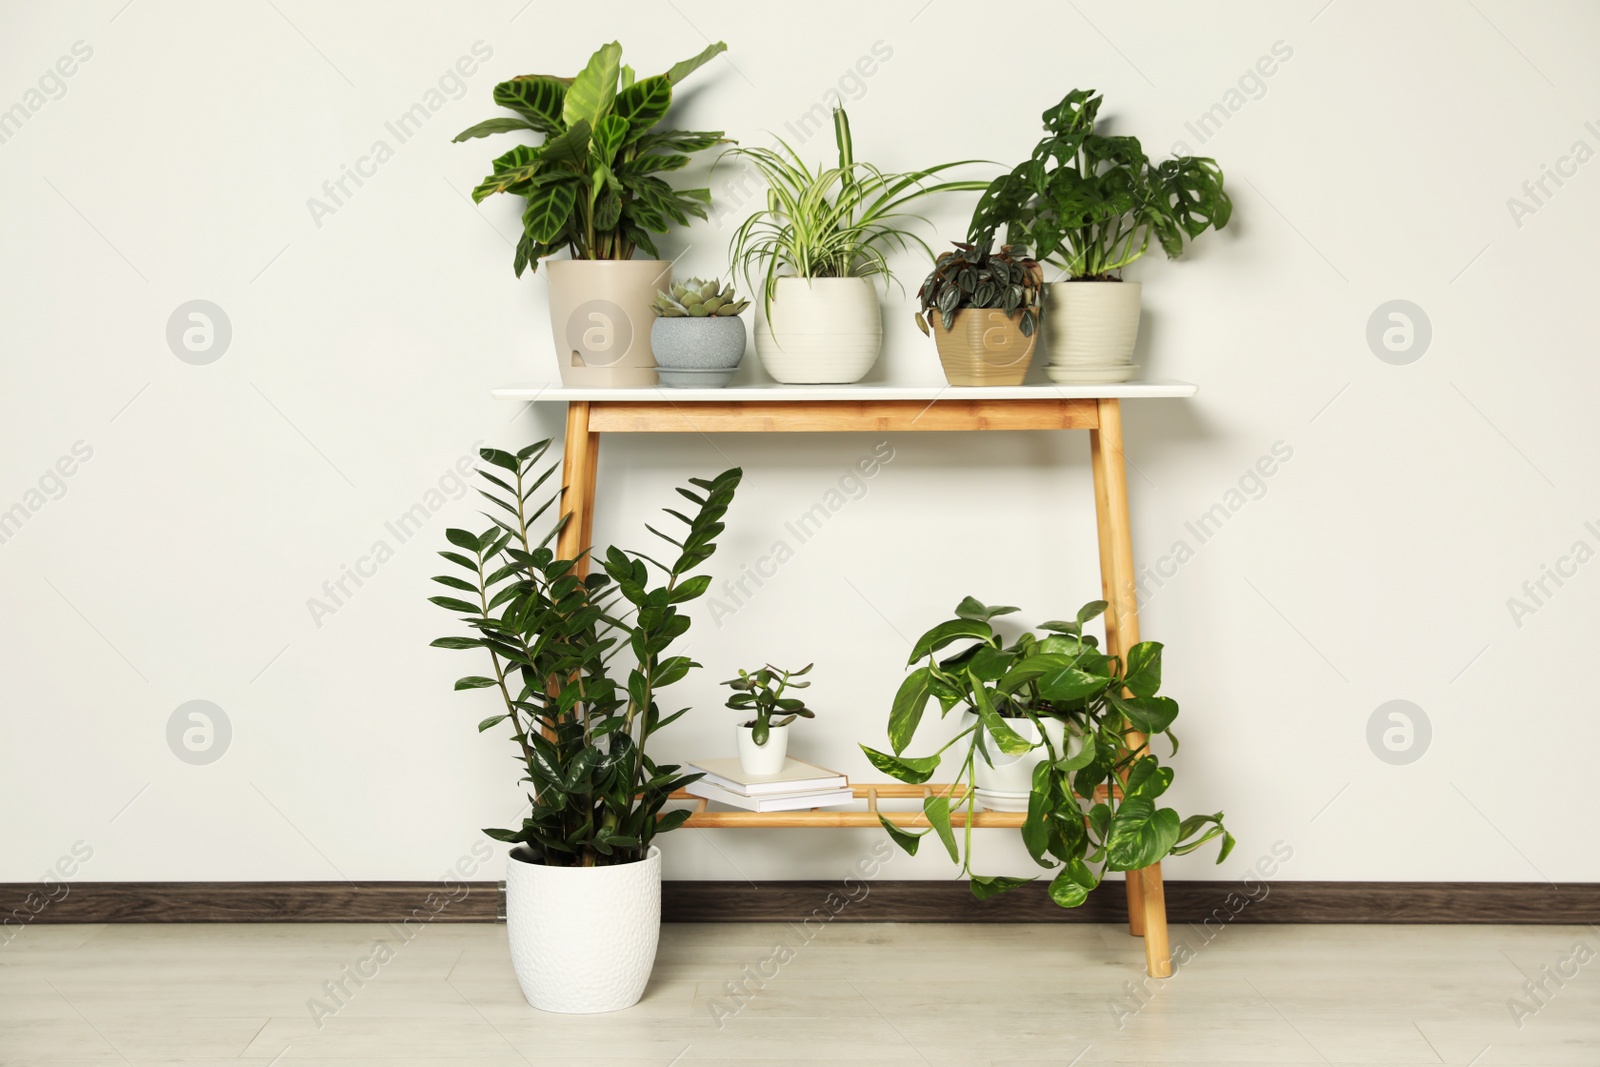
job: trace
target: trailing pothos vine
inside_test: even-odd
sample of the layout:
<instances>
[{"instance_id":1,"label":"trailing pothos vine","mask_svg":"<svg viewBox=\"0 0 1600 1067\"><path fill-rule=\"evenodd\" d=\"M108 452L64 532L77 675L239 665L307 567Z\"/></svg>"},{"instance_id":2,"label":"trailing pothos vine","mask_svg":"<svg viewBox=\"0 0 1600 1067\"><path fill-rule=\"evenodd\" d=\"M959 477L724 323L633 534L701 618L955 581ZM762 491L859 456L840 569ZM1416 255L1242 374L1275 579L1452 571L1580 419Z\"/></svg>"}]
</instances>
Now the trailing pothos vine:
<instances>
[{"instance_id":1,"label":"trailing pothos vine","mask_svg":"<svg viewBox=\"0 0 1600 1067\"><path fill-rule=\"evenodd\" d=\"M929 630L916 642L908 664L927 659L906 677L894 699L887 725L892 754L861 746L874 766L904 783L927 784L953 749L960 769L952 786L923 800L929 830L914 834L878 816L893 840L912 855L927 833L934 833L969 878L973 894L982 900L1034 879L978 875L972 868L971 831L977 761L995 753L1016 758L1044 746L1044 757L1035 769L1021 836L1030 855L1041 867L1057 871L1049 885L1050 898L1063 907L1079 906L1109 871L1136 871L1219 838L1219 864L1235 844L1219 813L1184 817L1159 803L1175 775L1155 754L1148 739L1160 735L1179 747L1170 729L1179 712L1176 700L1160 695L1162 644L1136 643L1123 657L1106 655L1082 628L1107 608L1102 600L1086 605L1073 620L1052 620L1008 643L994 630L993 619L1019 609L985 605L969 596L956 608L956 617ZM974 720L931 756L904 756L931 701L944 716L957 706L967 708ZM1063 722L1066 742L1058 748L1043 725L1049 718ZM957 843L951 808L966 808L964 839ZM1031 720L1042 740L1030 742L1011 724Z\"/></svg>"}]
</instances>

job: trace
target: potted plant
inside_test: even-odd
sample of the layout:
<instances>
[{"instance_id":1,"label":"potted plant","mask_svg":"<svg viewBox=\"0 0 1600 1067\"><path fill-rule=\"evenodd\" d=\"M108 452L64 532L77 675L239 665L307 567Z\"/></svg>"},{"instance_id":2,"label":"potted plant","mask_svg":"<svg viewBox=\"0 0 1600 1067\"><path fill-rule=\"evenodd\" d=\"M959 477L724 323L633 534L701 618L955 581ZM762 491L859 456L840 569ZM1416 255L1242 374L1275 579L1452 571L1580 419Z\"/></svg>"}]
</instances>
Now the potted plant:
<instances>
[{"instance_id":1,"label":"potted plant","mask_svg":"<svg viewBox=\"0 0 1600 1067\"><path fill-rule=\"evenodd\" d=\"M731 255L753 288L760 277L763 314L756 328L756 351L771 378L789 384L848 383L859 381L876 362L882 343L882 318L872 280L891 280L886 252L916 244L932 255L926 243L906 227L917 218L902 209L917 199L939 192L986 189L986 182L958 181L925 184L931 177L970 161L959 161L897 175L855 159L847 114L839 107L833 113L838 165L813 169L781 138L777 148L737 148L725 153L750 162L768 187L766 203L741 224L732 240Z\"/></svg>"},{"instance_id":2,"label":"potted plant","mask_svg":"<svg viewBox=\"0 0 1600 1067\"><path fill-rule=\"evenodd\" d=\"M1037 339L1043 290L1043 272L1038 262L1028 257L1026 248L1008 245L993 253L987 240L979 245L957 242L955 251L942 253L918 293L920 310L915 317L919 328L933 336L948 382L956 386L1020 386L1028 373Z\"/></svg>"},{"instance_id":3,"label":"potted plant","mask_svg":"<svg viewBox=\"0 0 1600 1067\"><path fill-rule=\"evenodd\" d=\"M732 380L747 346L744 322L737 317L748 307L748 300L739 300L732 286L696 278L660 291L651 307L656 317L651 329L651 343L662 384L673 387L722 387Z\"/></svg>"},{"instance_id":4,"label":"potted plant","mask_svg":"<svg viewBox=\"0 0 1600 1067\"><path fill-rule=\"evenodd\" d=\"M668 650L690 626L682 607L705 591L710 576L694 573L710 556L742 473L736 468L678 491L695 505L690 515L669 512L687 528L670 542L669 565L612 546L598 561L603 571L580 578L574 560L557 558L549 546L561 524L541 535L534 528L556 500L530 501L558 468L538 469L550 442L544 441L516 453L483 448L482 493L495 507L486 530L447 529L451 549L439 553L459 570L433 579L454 592L429 599L459 617L467 634L435 639L434 647L485 651L493 673L460 678L456 690L493 688L501 706L477 727L509 729L532 807L518 829L485 829L487 836L511 844L506 877L508 930L513 964L528 1003L547 1011L581 1013L619 1010L639 1000L653 964L660 922L660 852L653 839L682 825L688 811L661 812L670 792L699 778L648 755L655 733L683 713L661 714L660 693L700 664ZM626 678L614 675L613 657L620 648L631 650Z\"/></svg>"},{"instance_id":5,"label":"potted plant","mask_svg":"<svg viewBox=\"0 0 1600 1067\"><path fill-rule=\"evenodd\" d=\"M1124 659L1105 655L1082 627L1106 609L1103 600L1086 605L1073 620L1047 622L1007 644L995 631L992 620L1017 608L985 605L969 596L956 608L956 617L929 630L916 642L909 663L927 660L908 675L895 696L887 724L892 754L861 746L875 767L903 782L922 785L932 778L949 750L957 750L958 782L922 802L930 829L915 835L879 817L891 837L911 854L927 833L934 833L970 879L973 894L982 900L1033 879L976 875L971 868L970 817L976 802L1013 811L1009 796L985 797L979 792L998 782L1024 782L1022 839L1034 861L1055 872L1048 892L1063 907L1079 906L1108 871L1136 871L1220 837L1218 863L1227 856L1234 843L1219 814L1184 817L1157 802L1173 781L1173 769L1163 766L1148 742L1163 733L1177 747L1169 730L1179 711L1176 701L1160 695L1162 646L1154 641L1136 644ZM930 756L904 756L931 699L945 712L962 705L968 712L959 734ZM964 805L968 816L964 848L959 848L950 817L953 805Z\"/></svg>"},{"instance_id":6,"label":"potted plant","mask_svg":"<svg viewBox=\"0 0 1600 1067\"><path fill-rule=\"evenodd\" d=\"M1068 280L1051 284L1045 338L1049 377L1058 382L1116 382L1133 377L1132 352L1137 336L1141 298L1141 283L1121 280L1120 272L1147 252L1153 237L1170 259L1181 255L1185 242L1210 228L1223 229L1231 217L1232 203L1223 188L1223 174L1211 158L1183 156L1153 164L1134 137L1098 135L1093 128L1103 98L1092 91L1075 90L1042 115L1046 133L1028 160L990 184L973 215L968 240L980 245L1006 226L1008 241L1026 244L1041 259L1065 271Z\"/></svg>"},{"instance_id":7,"label":"potted plant","mask_svg":"<svg viewBox=\"0 0 1600 1067\"><path fill-rule=\"evenodd\" d=\"M740 712L753 713L754 717L739 726L737 734L738 753L742 771L752 775L769 775L781 772L787 757L788 727L797 718L814 718L814 713L800 698L783 696L785 691L807 688L811 683L793 680L810 672L814 664L792 672L769 665L752 672L739 670L739 677L721 683L735 690L726 703L727 707Z\"/></svg>"},{"instance_id":8,"label":"potted plant","mask_svg":"<svg viewBox=\"0 0 1600 1067\"><path fill-rule=\"evenodd\" d=\"M648 386L657 383L649 344L650 304L657 290L671 283L671 264L661 260L652 235L666 233L672 224L687 225L690 216L706 218L709 189L675 189L660 175L686 167L692 154L722 141L722 133L654 129L669 110L675 85L727 47L720 42L658 76L640 78L622 61L619 43L602 46L575 77L524 75L495 86L494 101L516 114L484 121L460 133L455 142L506 132L534 132L545 138L538 146L519 145L495 160L492 173L472 191L474 202L500 192L524 198L523 233L516 247L514 266L518 277L564 247L570 259L551 262L548 273L551 326L562 382L575 386ZM652 258L634 260L640 249Z\"/></svg>"}]
</instances>

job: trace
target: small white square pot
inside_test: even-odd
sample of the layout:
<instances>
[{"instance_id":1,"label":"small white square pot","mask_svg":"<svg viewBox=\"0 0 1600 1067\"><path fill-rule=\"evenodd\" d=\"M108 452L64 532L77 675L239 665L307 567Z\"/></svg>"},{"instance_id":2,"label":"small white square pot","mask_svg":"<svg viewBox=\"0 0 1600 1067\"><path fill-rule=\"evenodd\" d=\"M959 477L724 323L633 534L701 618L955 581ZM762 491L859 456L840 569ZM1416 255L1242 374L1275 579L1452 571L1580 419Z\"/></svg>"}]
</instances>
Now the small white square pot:
<instances>
[{"instance_id":1,"label":"small white square pot","mask_svg":"<svg viewBox=\"0 0 1600 1067\"><path fill-rule=\"evenodd\" d=\"M601 867L553 867L517 858L522 849L513 849L506 866L507 926L512 961L523 995L534 1008L557 1013L595 1013L615 1011L637 1004L647 984L657 951L660 924L661 864L659 848L650 846L645 860Z\"/></svg>"},{"instance_id":2,"label":"small white square pot","mask_svg":"<svg viewBox=\"0 0 1600 1067\"><path fill-rule=\"evenodd\" d=\"M766 745L756 745L753 736L753 728L742 726L736 728L739 760L744 773L752 775L767 775L779 773L786 762L789 725L770 727Z\"/></svg>"}]
</instances>

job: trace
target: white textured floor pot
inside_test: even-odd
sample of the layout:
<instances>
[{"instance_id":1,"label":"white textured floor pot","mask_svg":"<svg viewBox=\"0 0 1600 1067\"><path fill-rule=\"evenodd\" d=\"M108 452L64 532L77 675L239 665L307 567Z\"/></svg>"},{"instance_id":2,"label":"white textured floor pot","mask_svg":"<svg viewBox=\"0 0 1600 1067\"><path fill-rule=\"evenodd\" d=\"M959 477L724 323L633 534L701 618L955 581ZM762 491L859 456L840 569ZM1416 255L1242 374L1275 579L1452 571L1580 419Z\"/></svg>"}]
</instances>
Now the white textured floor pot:
<instances>
[{"instance_id":1,"label":"white textured floor pot","mask_svg":"<svg viewBox=\"0 0 1600 1067\"><path fill-rule=\"evenodd\" d=\"M650 306L658 290L671 287L672 263L647 260L553 260L542 265L548 277L551 328L562 384L574 387L646 387L658 384L649 336L656 317Z\"/></svg>"},{"instance_id":2,"label":"white textured floor pot","mask_svg":"<svg viewBox=\"0 0 1600 1067\"><path fill-rule=\"evenodd\" d=\"M984 743L987 756L981 754L975 759L974 775L977 800L984 808L993 811L1026 812L1035 768L1048 758L1049 751L1042 743L1025 753L1014 756L1003 753L986 729ZM1077 732L1066 738L1066 724L1058 719L1046 718L1041 721L1059 758L1076 754L1082 750L1083 738ZM1006 724L1027 740L1037 743L1042 739L1038 726L1028 719L1005 719ZM963 716L962 727L967 728L978 722L977 716L969 711Z\"/></svg>"},{"instance_id":3,"label":"white textured floor pot","mask_svg":"<svg viewBox=\"0 0 1600 1067\"><path fill-rule=\"evenodd\" d=\"M881 350L883 333L881 311L871 278L829 278L807 279L789 277L778 279L769 317L760 313L756 330L756 351L771 378L785 384L851 384L863 378L875 363Z\"/></svg>"},{"instance_id":4,"label":"white textured floor pot","mask_svg":"<svg viewBox=\"0 0 1600 1067\"><path fill-rule=\"evenodd\" d=\"M637 1003L646 987L657 952L660 923L661 867L660 850L652 845L643 861L600 867L553 867L529 861L523 849L513 849L507 864L506 887L507 926L513 966L525 998L533 1007L550 1012L582 1014L618 1011Z\"/></svg>"},{"instance_id":5,"label":"white textured floor pot","mask_svg":"<svg viewBox=\"0 0 1600 1067\"><path fill-rule=\"evenodd\" d=\"M1127 380L1133 373L1132 356L1137 338L1141 307L1142 283L1124 281L1071 281L1049 284L1043 327L1044 347L1048 362L1046 373L1054 379L1066 382L1113 382Z\"/></svg>"},{"instance_id":6,"label":"white textured floor pot","mask_svg":"<svg viewBox=\"0 0 1600 1067\"><path fill-rule=\"evenodd\" d=\"M741 726L737 728L737 744L741 769L748 775L768 775L780 773L786 761L789 725L770 727L767 742L763 745L756 745L751 727Z\"/></svg>"},{"instance_id":7,"label":"white textured floor pot","mask_svg":"<svg viewBox=\"0 0 1600 1067\"><path fill-rule=\"evenodd\" d=\"M662 385L680 387L721 387L731 381L745 353L747 340L744 321L736 316L685 317L658 317L651 328L651 345Z\"/></svg>"}]
</instances>

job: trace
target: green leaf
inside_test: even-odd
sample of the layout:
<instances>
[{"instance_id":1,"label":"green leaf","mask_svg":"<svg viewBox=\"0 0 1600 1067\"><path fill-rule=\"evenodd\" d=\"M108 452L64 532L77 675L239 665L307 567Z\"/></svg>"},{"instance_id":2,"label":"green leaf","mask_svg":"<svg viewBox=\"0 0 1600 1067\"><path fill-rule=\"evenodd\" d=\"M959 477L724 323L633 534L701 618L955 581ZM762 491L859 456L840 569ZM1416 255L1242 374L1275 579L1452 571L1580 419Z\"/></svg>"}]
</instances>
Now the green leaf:
<instances>
[{"instance_id":1,"label":"green leaf","mask_svg":"<svg viewBox=\"0 0 1600 1067\"><path fill-rule=\"evenodd\" d=\"M987 640L993 638L993 630L986 621L959 618L939 625L930 630L919 638L908 659L908 664L914 664L920 659L965 637Z\"/></svg>"},{"instance_id":2,"label":"green leaf","mask_svg":"<svg viewBox=\"0 0 1600 1067\"><path fill-rule=\"evenodd\" d=\"M444 596L428 597L429 602L433 603L450 611L475 616L481 616L482 612L481 607L458 599Z\"/></svg>"},{"instance_id":3,"label":"green leaf","mask_svg":"<svg viewBox=\"0 0 1600 1067\"><path fill-rule=\"evenodd\" d=\"M944 795L924 797L923 806L924 812L930 824L946 848L953 862L959 862L959 853L952 828L949 798Z\"/></svg>"},{"instance_id":4,"label":"green leaf","mask_svg":"<svg viewBox=\"0 0 1600 1067\"><path fill-rule=\"evenodd\" d=\"M1125 797L1112 818L1106 836L1107 860L1109 869L1124 871L1139 870L1158 862L1169 853L1178 840L1181 823L1177 812L1169 808L1156 809L1153 801L1143 796Z\"/></svg>"},{"instance_id":5,"label":"green leaf","mask_svg":"<svg viewBox=\"0 0 1600 1067\"><path fill-rule=\"evenodd\" d=\"M938 756L916 758L892 756L875 750L865 745L859 745L871 763L879 770L907 784L922 784L928 781L939 766L940 760Z\"/></svg>"},{"instance_id":6,"label":"green leaf","mask_svg":"<svg viewBox=\"0 0 1600 1067\"><path fill-rule=\"evenodd\" d=\"M627 118L621 115L613 113L605 116L594 125L592 143L596 154L602 162L609 165L624 142L630 128Z\"/></svg>"},{"instance_id":7,"label":"green leaf","mask_svg":"<svg viewBox=\"0 0 1600 1067\"><path fill-rule=\"evenodd\" d=\"M457 680L454 686L454 690L459 691L463 690L493 687L498 684L495 678L480 676L467 676Z\"/></svg>"},{"instance_id":8,"label":"green leaf","mask_svg":"<svg viewBox=\"0 0 1600 1067\"><path fill-rule=\"evenodd\" d=\"M1041 697L1052 702L1065 703L1083 699L1097 694L1109 685L1110 679L1105 676L1091 673L1074 666L1067 666L1046 673L1038 679L1038 691Z\"/></svg>"},{"instance_id":9,"label":"green leaf","mask_svg":"<svg viewBox=\"0 0 1600 1067\"><path fill-rule=\"evenodd\" d=\"M980 900L986 900L1007 891L1030 883L1034 879L1013 877L985 877L975 875L971 876L971 890L974 897Z\"/></svg>"},{"instance_id":10,"label":"green leaf","mask_svg":"<svg viewBox=\"0 0 1600 1067\"><path fill-rule=\"evenodd\" d=\"M493 93L494 103L518 112L532 127L550 135L559 134L564 128L563 116L564 104L568 89L565 83L547 77L532 76L517 78L497 85ZM458 141L464 139L464 135L456 137Z\"/></svg>"},{"instance_id":11,"label":"green leaf","mask_svg":"<svg viewBox=\"0 0 1600 1067\"><path fill-rule=\"evenodd\" d=\"M1087 604L1077 613L1076 620L1080 628L1105 612L1109 604L1103 600L1096 600Z\"/></svg>"},{"instance_id":12,"label":"green leaf","mask_svg":"<svg viewBox=\"0 0 1600 1067\"><path fill-rule=\"evenodd\" d=\"M1179 713L1179 706L1172 698L1160 696L1142 697L1123 697L1113 692L1108 692L1110 703L1127 718L1133 728L1148 735L1162 733L1168 729Z\"/></svg>"},{"instance_id":13,"label":"green leaf","mask_svg":"<svg viewBox=\"0 0 1600 1067\"><path fill-rule=\"evenodd\" d=\"M445 531L447 540L457 546L476 553L480 551L480 541L477 536L465 530L450 528Z\"/></svg>"},{"instance_id":14,"label":"green leaf","mask_svg":"<svg viewBox=\"0 0 1600 1067\"><path fill-rule=\"evenodd\" d=\"M1174 777L1174 769L1161 767L1155 758L1147 756L1137 760L1129 772L1123 787L1125 796L1142 796L1152 800L1161 795L1170 787Z\"/></svg>"},{"instance_id":15,"label":"green leaf","mask_svg":"<svg viewBox=\"0 0 1600 1067\"><path fill-rule=\"evenodd\" d=\"M1002 606L992 607L984 604L973 597L967 595L956 609L955 614L960 618L976 621L987 622L995 616L1017 612L1019 608L1008 606Z\"/></svg>"},{"instance_id":16,"label":"green leaf","mask_svg":"<svg viewBox=\"0 0 1600 1067\"><path fill-rule=\"evenodd\" d=\"M1135 645L1128 652L1124 685L1139 697L1150 697L1155 695L1161 684L1161 663L1163 646L1160 642L1146 641Z\"/></svg>"},{"instance_id":17,"label":"green leaf","mask_svg":"<svg viewBox=\"0 0 1600 1067\"><path fill-rule=\"evenodd\" d=\"M554 240L566 229L568 221L571 217L577 200L577 183L573 181L544 184L531 191L528 197L523 217L524 230L530 238L538 242L549 242Z\"/></svg>"},{"instance_id":18,"label":"green leaf","mask_svg":"<svg viewBox=\"0 0 1600 1067\"><path fill-rule=\"evenodd\" d=\"M710 45L699 54L687 60L681 61L673 65L662 77L671 85L675 85L683 80L686 76L699 68L716 56L727 50L727 45L723 42L717 42Z\"/></svg>"},{"instance_id":19,"label":"green leaf","mask_svg":"<svg viewBox=\"0 0 1600 1067\"><path fill-rule=\"evenodd\" d=\"M614 114L628 122L628 140L634 140L644 135L666 115L672 101L672 83L663 75L640 80L632 86L618 94L615 101Z\"/></svg>"},{"instance_id":20,"label":"green leaf","mask_svg":"<svg viewBox=\"0 0 1600 1067\"><path fill-rule=\"evenodd\" d=\"M1064 908L1074 908L1084 903L1089 893L1089 889L1076 881L1066 867L1050 883L1048 891L1053 902Z\"/></svg>"},{"instance_id":21,"label":"green leaf","mask_svg":"<svg viewBox=\"0 0 1600 1067\"><path fill-rule=\"evenodd\" d=\"M583 71L578 74L567 89L563 103L562 119L569 128L581 121L586 122L592 127L610 110L616 97L620 68L621 45L617 42L611 42L603 46L593 54Z\"/></svg>"},{"instance_id":22,"label":"green leaf","mask_svg":"<svg viewBox=\"0 0 1600 1067\"><path fill-rule=\"evenodd\" d=\"M888 733L892 748L896 755L902 753L911 740L919 724L930 695L929 682L931 671L929 667L923 665L905 678L895 695L889 718Z\"/></svg>"},{"instance_id":23,"label":"green leaf","mask_svg":"<svg viewBox=\"0 0 1600 1067\"><path fill-rule=\"evenodd\" d=\"M991 735L1002 753L1009 755L1021 755L1030 751L1036 746L1011 728L995 711L987 696L987 691L980 685L976 685L973 694L979 698L977 709L985 730Z\"/></svg>"},{"instance_id":24,"label":"green leaf","mask_svg":"<svg viewBox=\"0 0 1600 1067\"><path fill-rule=\"evenodd\" d=\"M434 647L459 650L482 647L484 643L482 638L452 637L441 637L430 642L430 647Z\"/></svg>"},{"instance_id":25,"label":"green leaf","mask_svg":"<svg viewBox=\"0 0 1600 1067\"><path fill-rule=\"evenodd\" d=\"M523 118L501 117L483 121L461 132L453 138L453 142L457 143L494 134L519 130L531 130L549 132Z\"/></svg>"},{"instance_id":26,"label":"green leaf","mask_svg":"<svg viewBox=\"0 0 1600 1067\"><path fill-rule=\"evenodd\" d=\"M482 720L478 725L478 731L482 733L510 717L508 713L503 713Z\"/></svg>"},{"instance_id":27,"label":"green leaf","mask_svg":"<svg viewBox=\"0 0 1600 1067\"><path fill-rule=\"evenodd\" d=\"M909 833L897 826L880 813L878 817L880 822L891 838L897 844L909 855L915 855L923 835Z\"/></svg>"}]
</instances>

